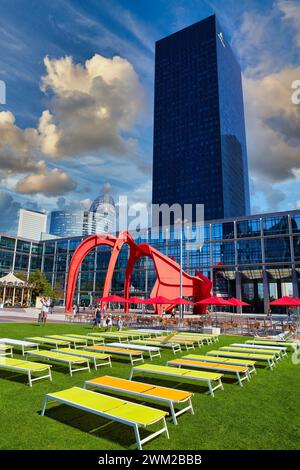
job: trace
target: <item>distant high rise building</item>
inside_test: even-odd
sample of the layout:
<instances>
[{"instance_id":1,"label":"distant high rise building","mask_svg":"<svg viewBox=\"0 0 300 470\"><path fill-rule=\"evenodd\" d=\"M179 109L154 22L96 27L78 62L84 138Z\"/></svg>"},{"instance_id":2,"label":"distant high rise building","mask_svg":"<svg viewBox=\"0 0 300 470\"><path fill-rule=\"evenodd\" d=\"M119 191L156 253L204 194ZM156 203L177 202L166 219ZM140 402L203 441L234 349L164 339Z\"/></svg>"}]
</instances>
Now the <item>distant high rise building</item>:
<instances>
[{"instance_id":1,"label":"distant high rise building","mask_svg":"<svg viewBox=\"0 0 300 470\"><path fill-rule=\"evenodd\" d=\"M50 234L60 237L87 236L93 234L113 233L115 230L115 204L113 198L107 194L104 194L96 198L91 205L89 210L67 211L52 211L50 221Z\"/></svg>"},{"instance_id":2,"label":"distant high rise building","mask_svg":"<svg viewBox=\"0 0 300 470\"><path fill-rule=\"evenodd\" d=\"M153 204L204 204L205 219L210 220L228 217L242 216L250 213L250 205L248 171L241 70L218 22L215 15L156 42L155 83L154 137L153 172Z\"/></svg>"},{"instance_id":3,"label":"distant high rise building","mask_svg":"<svg viewBox=\"0 0 300 470\"><path fill-rule=\"evenodd\" d=\"M39 241L41 238L41 233L46 232L47 222L47 217L46 213L29 210L24 209L20 209L17 236L22 238L31 239L29 240Z\"/></svg>"}]
</instances>

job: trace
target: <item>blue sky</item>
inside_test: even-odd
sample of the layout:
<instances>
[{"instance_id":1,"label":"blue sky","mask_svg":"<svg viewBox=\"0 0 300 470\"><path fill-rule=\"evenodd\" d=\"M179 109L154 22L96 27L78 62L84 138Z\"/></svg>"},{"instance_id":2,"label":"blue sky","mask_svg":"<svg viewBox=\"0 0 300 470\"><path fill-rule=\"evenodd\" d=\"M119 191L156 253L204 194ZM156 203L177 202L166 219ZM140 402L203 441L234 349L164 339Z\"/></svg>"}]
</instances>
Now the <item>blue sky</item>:
<instances>
[{"instance_id":1,"label":"blue sky","mask_svg":"<svg viewBox=\"0 0 300 470\"><path fill-rule=\"evenodd\" d=\"M216 12L243 70L249 164L251 180L252 212L300 208L299 180L300 176L300 107L291 102L291 82L300 79L300 2L296 0L240 0L118 0L55 1L37 0L0 0L0 79L5 81L7 89L7 103L0 107L0 210L3 215L0 230L14 231L17 212L20 206L49 210L59 207L85 207L100 192L103 185L110 186L112 195L127 194L133 202L149 201L151 197L154 55L155 41ZM104 70L104 81L86 92L95 71ZM67 73L69 78L68 85L61 84ZM96 109L98 121L92 121ZM64 60L66 56L72 57L71 63Z\"/></svg>"}]
</instances>

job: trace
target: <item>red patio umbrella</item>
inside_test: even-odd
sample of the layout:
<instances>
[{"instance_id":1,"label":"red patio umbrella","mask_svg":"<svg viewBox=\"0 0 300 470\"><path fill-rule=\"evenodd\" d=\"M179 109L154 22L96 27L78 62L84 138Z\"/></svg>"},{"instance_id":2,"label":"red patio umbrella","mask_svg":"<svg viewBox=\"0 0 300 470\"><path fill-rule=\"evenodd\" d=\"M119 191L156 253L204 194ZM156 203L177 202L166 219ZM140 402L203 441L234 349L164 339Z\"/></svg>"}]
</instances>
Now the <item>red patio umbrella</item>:
<instances>
[{"instance_id":1,"label":"red patio umbrella","mask_svg":"<svg viewBox=\"0 0 300 470\"><path fill-rule=\"evenodd\" d=\"M295 307L300 306L300 299L292 297L286 296L271 302L270 303L271 306L286 306Z\"/></svg>"},{"instance_id":2,"label":"red patio umbrella","mask_svg":"<svg viewBox=\"0 0 300 470\"><path fill-rule=\"evenodd\" d=\"M180 297L177 297L179 298L171 299L171 303L175 305L194 305L194 302L190 301Z\"/></svg>"},{"instance_id":3,"label":"red patio umbrella","mask_svg":"<svg viewBox=\"0 0 300 470\"><path fill-rule=\"evenodd\" d=\"M110 302L115 303L128 303L128 299L126 299L117 295L111 295L109 296L97 299L95 300L98 302L106 303Z\"/></svg>"},{"instance_id":4,"label":"red patio umbrella","mask_svg":"<svg viewBox=\"0 0 300 470\"><path fill-rule=\"evenodd\" d=\"M129 303L138 304L145 304L146 301L144 301L146 300L138 297L132 297L129 299Z\"/></svg>"},{"instance_id":5,"label":"red patio umbrella","mask_svg":"<svg viewBox=\"0 0 300 470\"><path fill-rule=\"evenodd\" d=\"M227 300L233 305L238 307L239 306L250 306L250 304L233 297Z\"/></svg>"},{"instance_id":6,"label":"red patio umbrella","mask_svg":"<svg viewBox=\"0 0 300 470\"><path fill-rule=\"evenodd\" d=\"M215 296L213 296L202 300L195 303L195 305L206 305L225 306L231 306L235 305L226 300L221 297Z\"/></svg>"},{"instance_id":7,"label":"red patio umbrella","mask_svg":"<svg viewBox=\"0 0 300 470\"><path fill-rule=\"evenodd\" d=\"M171 304L173 303L171 299L166 298L162 296L159 296L151 298L145 300L144 303L147 304Z\"/></svg>"}]
</instances>

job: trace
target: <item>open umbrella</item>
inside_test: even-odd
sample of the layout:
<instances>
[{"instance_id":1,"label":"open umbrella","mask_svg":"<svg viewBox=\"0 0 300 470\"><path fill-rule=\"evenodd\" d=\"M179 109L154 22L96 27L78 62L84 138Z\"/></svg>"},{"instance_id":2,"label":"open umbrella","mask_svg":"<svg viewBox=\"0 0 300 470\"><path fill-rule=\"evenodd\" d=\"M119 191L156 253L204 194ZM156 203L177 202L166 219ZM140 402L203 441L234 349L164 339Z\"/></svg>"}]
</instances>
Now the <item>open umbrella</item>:
<instances>
[{"instance_id":1,"label":"open umbrella","mask_svg":"<svg viewBox=\"0 0 300 470\"><path fill-rule=\"evenodd\" d=\"M167 304L171 304L173 303L171 299L166 298L162 296L156 296L158 297L153 297L148 299L143 302L146 304L151 304L156 305Z\"/></svg>"},{"instance_id":2,"label":"open umbrella","mask_svg":"<svg viewBox=\"0 0 300 470\"><path fill-rule=\"evenodd\" d=\"M138 304L144 304L146 303L145 299L144 299L137 297L132 297L129 299L129 303Z\"/></svg>"},{"instance_id":3,"label":"open umbrella","mask_svg":"<svg viewBox=\"0 0 300 470\"><path fill-rule=\"evenodd\" d=\"M172 303L174 305L194 305L194 302L190 301L180 297L177 298L173 299L172 298L170 303Z\"/></svg>"},{"instance_id":4,"label":"open umbrella","mask_svg":"<svg viewBox=\"0 0 300 470\"><path fill-rule=\"evenodd\" d=\"M300 306L300 299L292 297L286 296L271 302L270 303L271 306L286 306L295 307Z\"/></svg>"},{"instance_id":5,"label":"open umbrella","mask_svg":"<svg viewBox=\"0 0 300 470\"><path fill-rule=\"evenodd\" d=\"M226 300L221 297L215 296L213 296L202 300L195 303L195 305L205 305L224 306L231 306L235 305L233 304L229 301Z\"/></svg>"},{"instance_id":6,"label":"open umbrella","mask_svg":"<svg viewBox=\"0 0 300 470\"><path fill-rule=\"evenodd\" d=\"M239 307L246 306L250 306L250 304L233 297L227 300L233 305L238 307L241 306Z\"/></svg>"},{"instance_id":7,"label":"open umbrella","mask_svg":"<svg viewBox=\"0 0 300 470\"><path fill-rule=\"evenodd\" d=\"M103 297L95 300L98 302L107 303L111 302L114 303L127 303L128 301L128 299L126 299L117 295L109 295L111 296Z\"/></svg>"}]
</instances>

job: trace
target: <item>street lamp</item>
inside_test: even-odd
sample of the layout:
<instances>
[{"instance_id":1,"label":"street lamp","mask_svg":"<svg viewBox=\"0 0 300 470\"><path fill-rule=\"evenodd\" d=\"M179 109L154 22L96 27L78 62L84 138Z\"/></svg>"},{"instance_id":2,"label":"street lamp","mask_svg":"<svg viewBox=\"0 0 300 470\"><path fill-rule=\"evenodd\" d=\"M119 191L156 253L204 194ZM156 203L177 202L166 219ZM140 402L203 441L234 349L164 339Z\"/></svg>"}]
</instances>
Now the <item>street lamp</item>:
<instances>
[{"instance_id":1,"label":"street lamp","mask_svg":"<svg viewBox=\"0 0 300 470\"><path fill-rule=\"evenodd\" d=\"M176 226L180 224L180 298L182 298L183 290L182 274L183 254L183 233L182 235L183 229L183 224L187 222L189 220L180 218L175 221ZM183 306L181 303L179 306L180 318L180 320L183 320L184 317L183 312Z\"/></svg>"}]
</instances>

